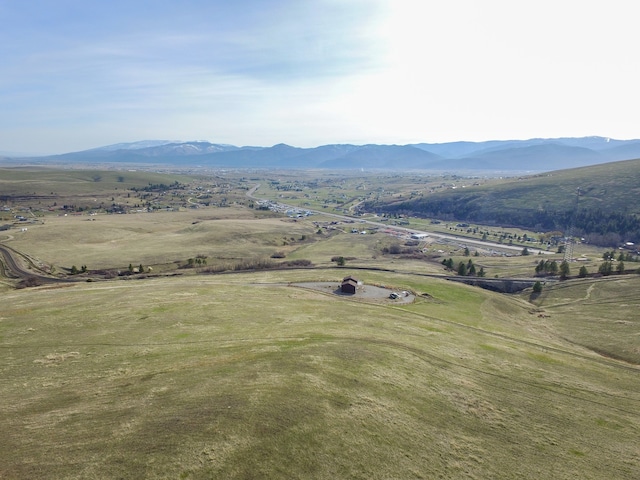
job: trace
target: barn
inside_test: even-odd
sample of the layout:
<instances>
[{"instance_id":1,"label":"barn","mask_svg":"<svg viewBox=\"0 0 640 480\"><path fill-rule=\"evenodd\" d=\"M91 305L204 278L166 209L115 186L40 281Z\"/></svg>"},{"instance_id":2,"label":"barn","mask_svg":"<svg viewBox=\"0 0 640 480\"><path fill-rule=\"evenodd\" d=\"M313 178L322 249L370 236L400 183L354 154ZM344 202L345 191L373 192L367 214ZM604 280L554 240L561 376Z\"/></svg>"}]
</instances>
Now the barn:
<instances>
[{"instance_id":1,"label":"barn","mask_svg":"<svg viewBox=\"0 0 640 480\"><path fill-rule=\"evenodd\" d=\"M350 276L348 276L343 279L341 286L341 292L344 293L351 294L355 294L356 292L357 287L358 283L357 279L354 278Z\"/></svg>"}]
</instances>

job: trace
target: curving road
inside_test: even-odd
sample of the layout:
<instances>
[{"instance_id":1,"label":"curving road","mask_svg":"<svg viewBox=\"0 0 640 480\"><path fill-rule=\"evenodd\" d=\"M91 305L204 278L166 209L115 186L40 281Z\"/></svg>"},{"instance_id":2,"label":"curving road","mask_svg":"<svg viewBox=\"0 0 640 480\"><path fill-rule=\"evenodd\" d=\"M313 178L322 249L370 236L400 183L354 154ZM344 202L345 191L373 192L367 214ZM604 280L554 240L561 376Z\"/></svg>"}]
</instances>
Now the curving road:
<instances>
[{"instance_id":1,"label":"curving road","mask_svg":"<svg viewBox=\"0 0 640 480\"><path fill-rule=\"evenodd\" d=\"M18 261L16 259L20 254L14 250L0 243L0 255L3 257L3 261L0 266L0 272L5 278L20 279L36 278L41 284L48 283L58 283L79 281L75 279L60 278L42 275L26 268Z\"/></svg>"}]
</instances>

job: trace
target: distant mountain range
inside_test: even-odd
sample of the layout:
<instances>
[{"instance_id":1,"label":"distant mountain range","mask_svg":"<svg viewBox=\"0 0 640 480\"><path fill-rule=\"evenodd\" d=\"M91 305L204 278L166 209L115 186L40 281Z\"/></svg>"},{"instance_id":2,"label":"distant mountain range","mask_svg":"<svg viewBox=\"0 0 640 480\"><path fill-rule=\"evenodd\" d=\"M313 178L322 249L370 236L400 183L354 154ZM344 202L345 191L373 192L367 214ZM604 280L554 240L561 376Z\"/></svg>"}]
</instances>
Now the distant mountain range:
<instances>
[{"instance_id":1,"label":"distant mountain range","mask_svg":"<svg viewBox=\"0 0 640 480\"><path fill-rule=\"evenodd\" d=\"M584 137L580 138L564 138L473 142L423 143L407 145L352 145L348 144L326 145L313 148L299 148L280 143L271 147L237 146L199 141L186 142L155 140L116 144L84 151L48 156L21 158L4 158L5 162L13 161L17 162L93 164L116 163L137 164L160 164L186 167L193 166L229 168L320 169L363 169L459 171L546 171L586 166L622 160L640 158L640 140L618 140L601 137Z\"/></svg>"}]
</instances>

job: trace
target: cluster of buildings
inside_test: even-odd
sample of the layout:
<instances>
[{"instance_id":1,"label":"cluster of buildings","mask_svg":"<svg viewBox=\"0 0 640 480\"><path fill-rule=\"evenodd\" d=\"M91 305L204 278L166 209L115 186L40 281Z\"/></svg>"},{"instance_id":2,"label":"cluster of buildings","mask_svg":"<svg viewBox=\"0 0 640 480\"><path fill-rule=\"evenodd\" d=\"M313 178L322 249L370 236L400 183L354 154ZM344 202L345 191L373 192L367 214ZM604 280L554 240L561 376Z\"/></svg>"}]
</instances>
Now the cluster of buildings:
<instances>
[{"instance_id":1,"label":"cluster of buildings","mask_svg":"<svg viewBox=\"0 0 640 480\"><path fill-rule=\"evenodd\" d=\"M303 209L295 208L275 202L268 200L258 200L257 203L259 209L263 209L287 215L289 217L294 218L298 218L307 217L313 215L314 213L308 210Z\"/></svg>"}]
</instances>

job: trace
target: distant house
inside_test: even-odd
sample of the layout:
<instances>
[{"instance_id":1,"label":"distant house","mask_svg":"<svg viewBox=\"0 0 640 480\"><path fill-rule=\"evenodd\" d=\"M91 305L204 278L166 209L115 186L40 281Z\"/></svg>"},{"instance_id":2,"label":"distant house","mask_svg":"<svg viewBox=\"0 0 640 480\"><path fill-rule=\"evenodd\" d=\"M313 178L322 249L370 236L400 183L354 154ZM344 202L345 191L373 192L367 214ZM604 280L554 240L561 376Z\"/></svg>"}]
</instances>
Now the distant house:
<instances>
[{"instance_id":1,"label":"distant house","mask_svg":"<svg viewBox=\"0 0 640 480\"><path fill-rule=\"evenodd\" d=\"M354 278L350 276L348 276L343 279L341 286L341 292L344 293L351 294L355 294L356 292L357 287L358 283L357 279Z\"/></svg>"}]
</instances>

